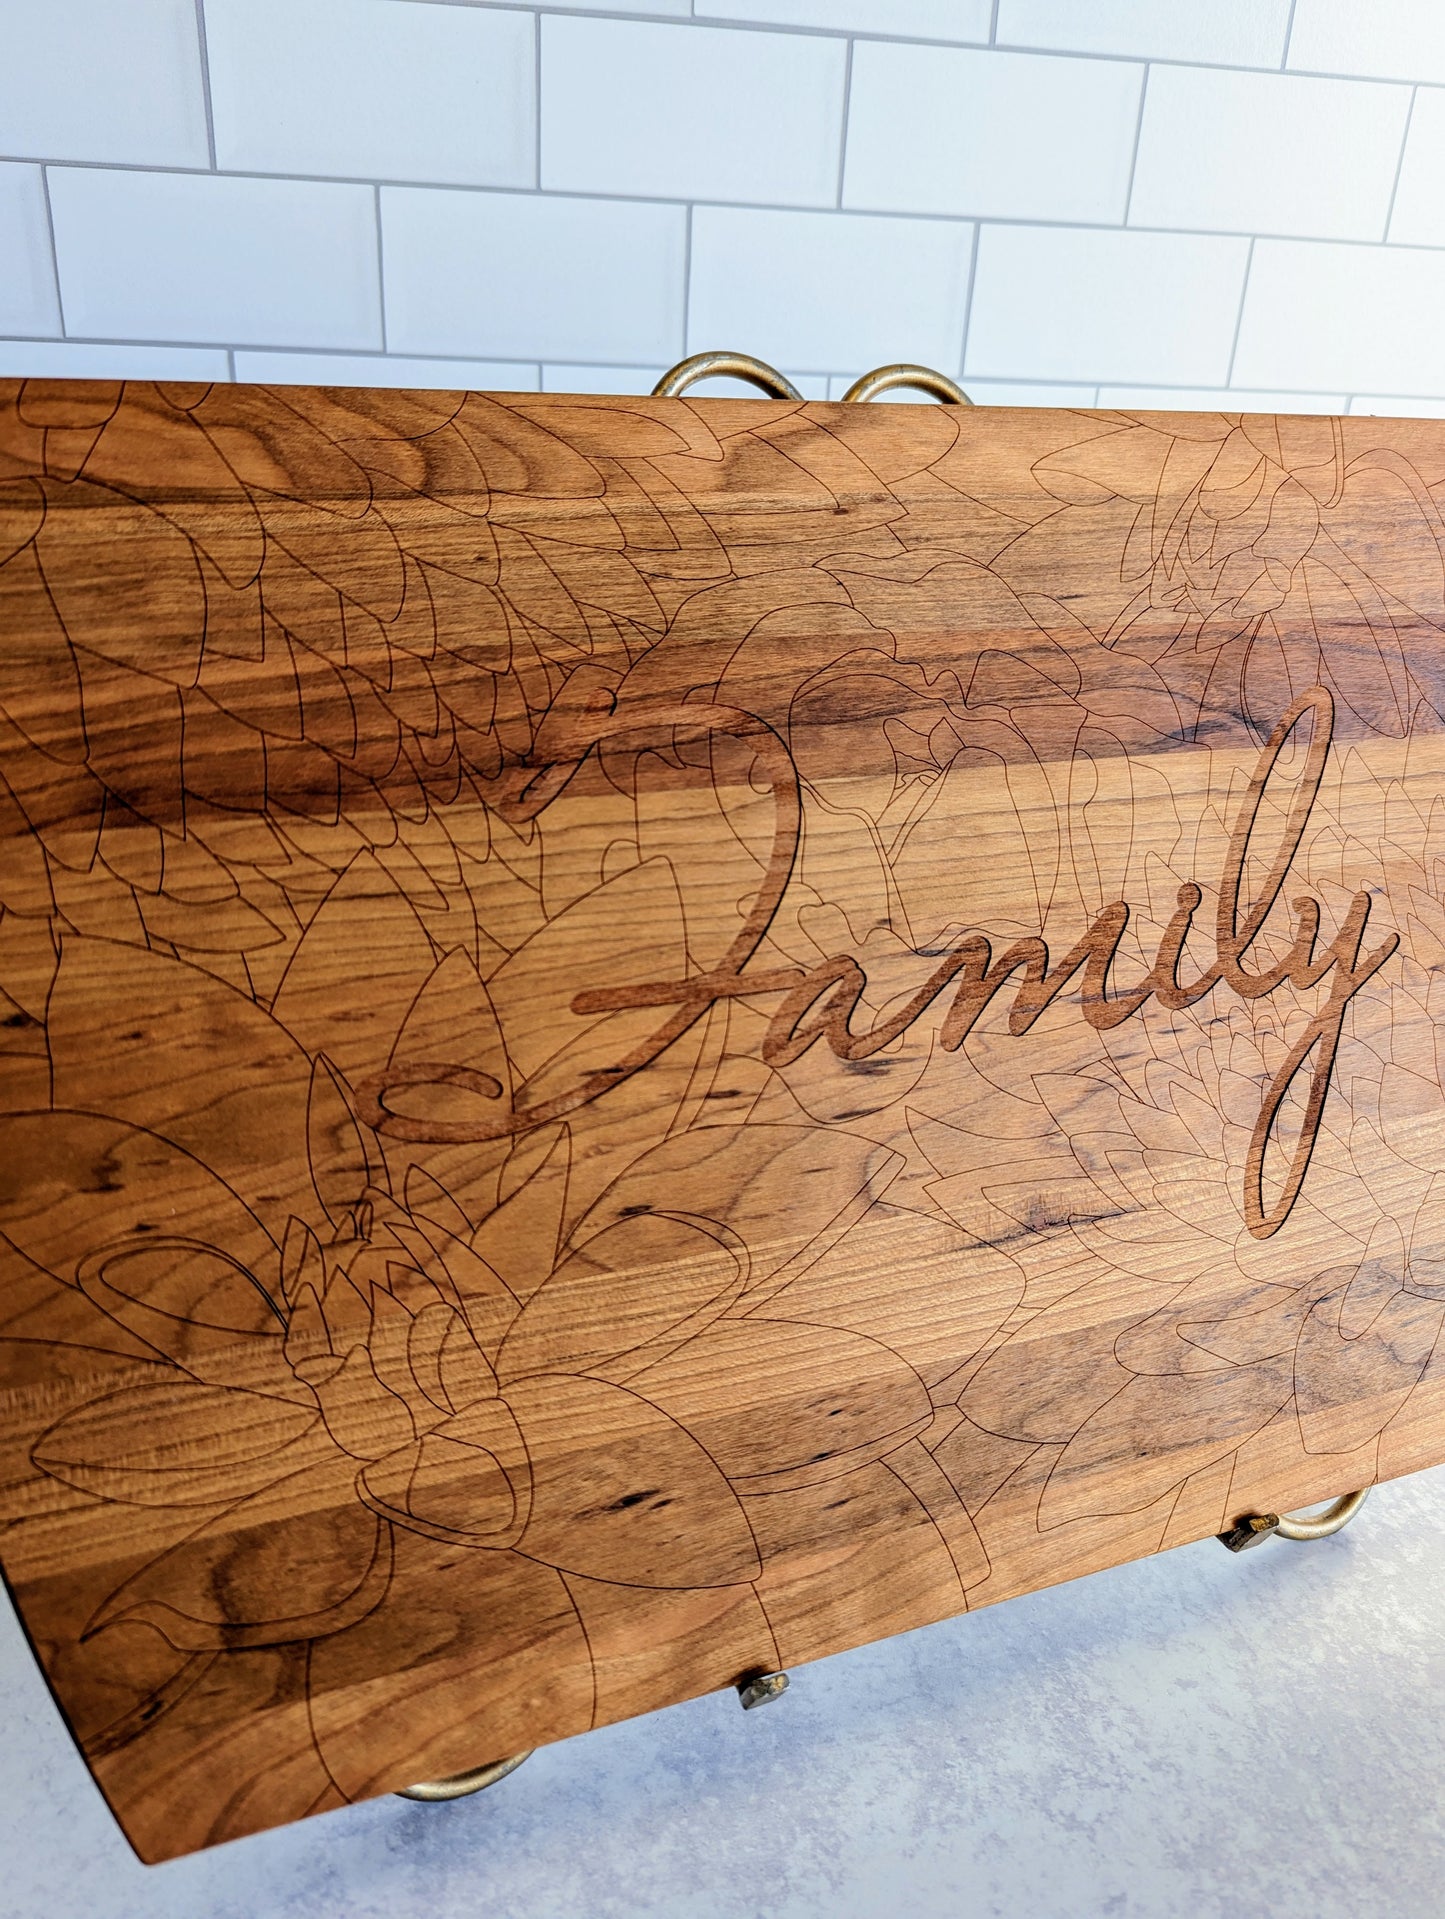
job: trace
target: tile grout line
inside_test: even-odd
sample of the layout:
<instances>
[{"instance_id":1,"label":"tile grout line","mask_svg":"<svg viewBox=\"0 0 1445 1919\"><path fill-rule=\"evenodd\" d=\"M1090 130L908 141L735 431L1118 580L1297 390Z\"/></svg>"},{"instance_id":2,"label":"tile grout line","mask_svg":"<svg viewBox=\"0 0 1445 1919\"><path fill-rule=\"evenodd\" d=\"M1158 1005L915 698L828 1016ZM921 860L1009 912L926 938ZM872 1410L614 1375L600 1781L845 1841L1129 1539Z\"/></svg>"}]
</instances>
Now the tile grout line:
<instances>
[{"instance_id":1,"label":"tile grout line","mask_svg":"<svg viewBox=\"0 0 1445 1919\"><path fill-rule=\"evenodd\" d=\"M381 350L384 355L388 350L384 240L381 198L381 188L378 184L373 190L373 213L375 236L375 253L377 277L377 295Z\"/></svg>"},{"instance_id":2,"label":"tile grout line","mask_svg":"<svg viewBox=\"0 0 1445 1919\"><path fill-rule=\"evenodd\" d=\"M697 16L666 15L547 5L533 11L538 23L547 18L603 21L618 25L662 25L685 30L695 23L699 28L789 39L853 39L894 46L975 51L1005 51L1049 61L1063 60L1141 65L1150 60L1149 54L1131 50L1047 45L990 38L965 38L891 33L886 29L819 27L807 23ZM1288 68L1291 77L1315 77L1372 85L1445 85L1445 79L1417 81L1404 74L1317 68ZM1175 56L1168 59L1153 59L1155 64L1230 74L1276 74L1284 68L1246 60L1215 60ZM518 12L516 0L393 0L393 4L440 4L480 13L491 11Z\"/></svg>"},{"instance_id":3,"label":"tile grout line","mask_svg":"<svg viewBox=\"0 0 1445 1919\"><path fill-rule=\"evenodd\" d=\"M217 171L217 159L209 62L208 34L204 10L204 0L194 0L199 65L210 171Z\"/></svg>"},{"instance_id":4,"label":"tile grout line","mask_svg":"<svg viewBox=\"0 0 1445 1919\"><path fill-rule=\"evenodd\" d=\"M851 105L851 93L854 59L854 41L849 37L846 47L835 202L835 209L842 210L843 200Z\"/></svg>"},{"instance_id":5,"label":"tile grout line","mask_svg":"<svg viewBox=\"0 0 1445 1919\"><path fill-rule=\"evenodd\" d=\"M540 11L533 14L534 28L534 136L533 179L535 188L540 194L542 190L542 15Z\"/></svg>"},{"instance_id":6,"label":"tile grout line","mask_svg":"<svg viewBox=\"0 0 1445 1919\"><path fill-rule=\"evenodd\" d=\"M686 210L684 240L681 356L686 357L690 351L689 341L691 282L693 247L693 205L689 203Z\"/></svg>"},{"instance_id":7,"label":"tile grout line","mask_svg":"<svg viewBox=\"0 0 1445 1919\"><path fill-rule=\"evenodd\" d=\"M986 51L992 48L1053 60L1061 59L1144 64L1151 56L1138 51L1050 45L992 38L950 38L935 34L902 35L883 28L866 29L820 26L804 23L691 14L682 15L581 6L545 4L538 9L541 17L607 21L619 25L634 24L707 28L780 37L838 39L847 36L891 45ZM1153 63L1228 73L1275 74L1285 70L1282 65L1245 60L1211 60L1178 56ZM1363 82L1368 84L1409 86L1418 84L1407 75L1320 68L1289 68L1290 75ZM517 12L517 0L392 0L392 4L442 4L479 12L494 11ZM1287 35L1293 32L1293 5Z\"/></svg>"},{"instance_id":8,"label":"tile grout line","mask_svg":"<svg viewBox=\"0 0 1445 1919\"><path fill-rule=\"evenodd\" d=\"M1151 224L1129 226L1118 220L1088 220L1053 216L992 214L966 208L945 212L899 205L838 207L814 203L725 199L702 195L690 200L677 196L568 188L535 189L526 187L339 175L302 174L228 169L213 174L204 168L123 163L87 164L58 159L0 154L0 162L87 173L240 180L325 187L402 188L425 192L549 201L572 199L589 203L674 209L699 206L743 213L776 213L847 219L862 216L959 226L970 223L1041 230L1149 235L1202 240L1267 240L1314 246L1383 247L1386 242L1345 234L1301 235L1296 232ZM1445 243L1389 242L1391 252L1445 253ZM395 4L421 4L424 0L395 0ZM425 0L429 4L450 4L452 0Z\"/></svg>"},{"instance_id":9,"label":"tile grout line","mask_svg":"<svg viewBox=\"0 0 1445 1919\"><path fill-rule=\"evenodd\" d=\"M977 276L977 266L981 240L981 223L975 223L971 245L969 267L964 306L962 334L957 360L957 377L961 381L964 375L972 313L972 306Z\"/></svg>"},{"instance_id":10,"label":"tile grout line","mask_svg":"<svg viewBox=\"0 0 1445 1919\"><path fill-rule=\"evenodd\" d=\"M1279 69L1282 73L1287 70L1297 7L1297 0L1290 0L1289 12L1287 18Z\"/></svg>"},{"instance_id":11,"label":"tile grout line","mask_svg":"<svg viewBox=\"0 0 1445 1919\"><path fill-rule=\"evenodd\" d=\"M301 357L321 357L345 360L369 360L383 357L375 349L269 343L249 343L230 347L211 341L70 334L63 341L50 334L0 334L0 348L8 344L46 346L135 348L150 351L214 351L232 354L262 353ZM635 358L618 361L549 357L539 361L507 354L467 355L417 352L389 357L424 361L472 363L502 366L569 365L617 371L643 371L656 364L656 358ZM1052 376L1020 376L1008 378L989 376L993 383L1070 386L1090 385L1090 381ZM807 377L837 377L851 380L855 374L840 372L837 367L802 366L793 368ZM1166 383L1170 390L1190 390L1185 382ZM1143 387L1160 384L1144 381L1131 383Z\"/></svg>"},{"instance_id":12,"label":"tile grout line","mask_svg":"<svg viewBox=\"0 0 1445 1919\"><path fill-rule=\"evenodd\" d=\"M170 350L221 352L233 368L237 354L255 353L296 358L371 360L387 357L373 350L274 344L227 347L210 342L122 338L94 336L0 335L0 345L35 345L42 348L113 347L163 353ZM1279 390L1268 388L1231 389L1225 386L1185 382L1111 381L1096 385L1092 380L1023 372L1013 375L993 374L979 377L978 386L1024 386L1035 390L1091 388L1096 395L1107 388L1144 392L1164 398L1180 392L1201 392L1225 398ZM644 373L651 370L652 361L528 360L496 356L475 356L416 353L397 357L442 363L483 364L509 370L569 365L604 371ZM802 378L850 380L854 375L831 368L795 368L791 370ZM1324 394L1313 388L1302 388L1283 395L1292 399L1338 399L1340 394ZM1441 396L1428 394L1392 395L1375 397L1430 400ZM1354 394L1345 396L1347 402L1361 396Z\"/></svg>"},{"instance_id":13,"label":"tile grout line","mask_svg":"<svg viewBox=\"0 0 1445 1919\"><path fill-rule=\"evenodd\" d=\"M1395 173L1386 210L1381 236L1381 243L1388 244L1409 139L1419 87L1415 87L1412 92L1405 119Z\"/></svg>"},{"instance_id":14,"label":"tile grout line","mask_svg":"<svg viewBox=\"0 0 1445 1919\"><path fill-rule=\"evenodd\" d=\"M1137 171L1152 63L1146 63L1141 81L1139 102L1122 223L1125 227L1129 226L1132 210L1132 201L1137 175Z\"/></svg>"},{"instance_id":15,"label":"tile grout line","mask_svg":"<svg viewBox=\"0 0 1445 1919\"><path fill-rule=\"evenodd\" d=\"M997 44L997 31L1001 0L992 0L988 33L987 45L991 47Z\"/></svg>"},{"instance_id":16,"label":"tile grout line","mask_svg":"<svg viewBox=\"0 0 1445 1919\"><path fill-rule=\"evenodd\" d=\"M1227 389L1232 385L1247 296L1255 246L1255 241L1250 239L1241 286L1241 292L1224 385Z\"/></svg>"},{"instance_id":17,"label":"tile grout line","mask_svg":"<svg viewBox=\"0 0 1445 1919\"><path fill-rule=\"evenodd\" d=\"M52 277L60 326L60 339L68 338L61 281L48 169L42 165L40 173L47 230L49 238Z\"/></svg>"}]
</instances>

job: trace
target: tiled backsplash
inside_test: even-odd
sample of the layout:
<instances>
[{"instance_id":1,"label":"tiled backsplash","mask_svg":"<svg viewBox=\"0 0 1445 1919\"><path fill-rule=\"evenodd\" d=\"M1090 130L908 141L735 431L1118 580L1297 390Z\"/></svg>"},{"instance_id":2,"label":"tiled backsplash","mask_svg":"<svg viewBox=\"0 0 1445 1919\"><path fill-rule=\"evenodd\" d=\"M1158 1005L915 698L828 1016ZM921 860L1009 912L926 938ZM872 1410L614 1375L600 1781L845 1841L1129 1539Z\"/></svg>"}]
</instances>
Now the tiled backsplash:
<instances>
[{"instance_id":1,"label":"tiled backsplash","mask_svg":"<svg viewBox=\"0 0 1445 1919\"><path fill-rule=\"evenodd\" d=\"M1434 0L697 0L522 7L432 0L0 0L0 374L130 375L645 391L667 364L701 347L735 346L783 366L809 396L837 395L865 367L907 357L954 372L979 401L1445 413L1445 4Z\"/></svg>"}]
</instances>

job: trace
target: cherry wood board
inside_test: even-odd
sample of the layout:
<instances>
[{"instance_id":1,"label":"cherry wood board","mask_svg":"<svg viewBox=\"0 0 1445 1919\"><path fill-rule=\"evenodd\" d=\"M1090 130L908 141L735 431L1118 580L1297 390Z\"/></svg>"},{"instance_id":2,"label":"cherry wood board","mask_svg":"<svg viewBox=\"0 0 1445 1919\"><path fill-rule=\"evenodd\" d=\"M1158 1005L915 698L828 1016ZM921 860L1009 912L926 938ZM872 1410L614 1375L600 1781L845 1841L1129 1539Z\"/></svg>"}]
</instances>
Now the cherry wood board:
<instances>
[{"instance_id":1,"label":"cherry wood board","mask_svg":"<svg viewBox=\"0 0 1445 1919\"><path fill-rule=\"evenodd\" d=\"M1445 795L1445 422L10 381L0 395L0 1560L59 1705L140 1856L160 1859L568 1735L1445 1459Z\"/></svg>"}]
</instances>

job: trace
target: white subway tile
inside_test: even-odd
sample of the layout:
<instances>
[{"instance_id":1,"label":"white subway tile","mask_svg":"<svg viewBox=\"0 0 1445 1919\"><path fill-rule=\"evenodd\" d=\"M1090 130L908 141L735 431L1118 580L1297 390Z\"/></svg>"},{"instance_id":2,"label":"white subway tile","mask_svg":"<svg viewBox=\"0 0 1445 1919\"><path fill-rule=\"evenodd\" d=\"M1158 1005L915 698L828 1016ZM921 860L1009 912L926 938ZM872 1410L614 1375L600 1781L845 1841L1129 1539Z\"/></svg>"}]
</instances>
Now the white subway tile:
<instances>
[{"instance_id":1,"label":"white subway tile","mask_svg":"<svg viewBox=\"0 0 1445 1919\"><path fill-rule=\"evenodd\" d=\"M996 37L999 45L1018 45L1277 68L1283 56L1290 9L1288 0L1000 0Z\"/></svg>"},{"instance_id":2,"label":"white subway tile","mask_svg":"<svg viewBox=\"0 0 1445 1919\"><path fill-rule=\"evenodd\" d=\"M389 186L381 194L388 347L401 352L580 361L589 358L664 364L681 356L687 214L682 207L614 201Z\"/></svg>"},{"instance_id":3,"label":"white subway tile","mask_svg":"<svg viewBox=\"0 0 1445 1919\"><path fill-rule=\"evenodd\" d=\"M61 331L41 168L37 166L0 164L0 312L0 329L21 333L51 334Z\"/></svg>"},{"instance_id":4,"label":"white subway tile","mask_svg":"<svg viewBox=\"0 0 1445 1919\"><path fill-rule=\"evenodd\" d=\"M1433 0L1298 0L1290 41L1288 66L1299 69L1423 81L1445 81L1445 9Z\"/></svg>"},{"instance_id":5,"label":"white subway tile","mask_svg":"<svg viewBox=\"0 0 1445 1919\"><path fill-rule=\"evenodd\" d=\"M530 13L392 0L208 0L206 15L210 80L218 165L230 169L498 185L532 185L535 166L535 29Z\"/></svg>"},{"instance_id":6,"label":"white subway tile","mask_svg":"<svg viewBox=\"0 0 1445 1919\"><path fill-rule=\"evenodd\" d=\"M1131 63L861 42L854 49L843 201L849 208L969 214L978 217L1116 222L1124 219L1144 68Z\"/></svg>"},{"instance_id":7,"label":"white subway tile","mask_svg":"<svg viewBox=\"0 0 1445 1919\"><path fill-rule=\"evenodd\" d=\"M688 351L722 348L748 351L777 366L868 368L897 360L917 361L955 372L961 344L973 229L966 223L835 213L795 213L703 207L694 212Z\"/></svg>"},{"instance_id":8,"label":"white subway tile","mask_svg":"<svg viewBox=\"0 0 1445 1919\"><path fill-rule=\"evenodd\" d=\"M0 378L90 378L171 381L227 381L231 378L226 352L221 348L192 348L176 346L144 346L76 341L0 340Z\"/></svg>"},{"instance_id":9,"label":"white subway tile","mask_svg":"<svg viewBox=\"0 0 1445 1919\"><path fill-rule=\"evenodd\" d=\"M1353 415L1401 418L1419 417L1430 418L1445 418L1445 397L1424 398L1393 396L1357 396L1351 401L1348 411Z\"/></svg>"},{"instance_id":10,"label":"white subway tile","mask_svg":"<svg viewBox=\"0 0 1445 1919\"><path fill-rule=\"evenodd\" d=\"M1233 377L1239 385L1287 385L1309 389L1378 392L1413 389L1422 394L1445 393L1445 253L1288 240L1260 240L1254 249Z\"/></svg>"},{"instance_id":11,"label":"white subway tile","mask_svg":"<svg viewBox=\"0 0 1445 1919\"><path fill-rule=\"evenodd\" d=\"M379 355L336 355L243 350L234 354L236 380L268 384L289 384L379 388L394 387L444 390L535 391L539 385L537 364Z\"/></svg>"},{"instance_id":12,"label":"white subway tile","mask_svg":"<svg viewBox=\"0 0 1445 1919\"><path fill-rule=\"evenodd\" d=\"M1415 95L1390 224L1388 238L1395 243L1445 244L1445 151L1445 90L1421 87Z\"/></svg>"},{"instance_id":13,"label":"white subway tile","mask_svg":"<svg viewBox=\"0 0 1445 1919\"><path fill-rule=\"evenodd\" d=\"M1099 407L1124 410L1213 411L1231 414L1342 414L1346 409L1346 395L1248 390L1229 388L1195 388L1101 386L1098 397Z\"/></svg>"},{"instance_id":14,"label":"white subway tile","mask_svg":"<svg viewBox=\"0 0 1445 1919\"><path fill-rule=\"evenodd\" d=\"M1225 382L1248 250L1244 239L1117 231L985 225L981 230L964 375L1076 380L1103 379L1209 384Z\"/></svg>"},{"instance_id":15,"label":"white subway tile","mask_svg":"<svg viewBox=\"0 0 1445 1919\"><path fill-rule=\"evenodd\" d=\"M1129 218L1132 225L1272 233L1304 237L1382 239L1410 104L1410 89L1397 85L1163 65L1150 70Z\"/></svg>"},{"instance_id":16,"label":"white subway tile","mask_svg":"<svg viewBox=\"0 0 1445 1919\"><path fill-rule=\"evenodd\" d=\"M0 10L0 145L8 155L46 159L206 167L209 159L194 0L5 0Z\"/></svg>"},{"instance_id":17,"label":"white subway tile","mask_svg":"<svg viewBox=\"0 0 1445 1919\"><path fill-rule=\"evenodd\" d=\"M846 61L845 42L822 37L548 16L542 22L542 183L545 187L599 192L830 206L836 201Z\"/></svg>"},{"instance_id":18,"label":"white subway tile","mask_svg":"<svg viewBox=\"0 0 1445 1919\"><path fill-rule=\"evenodd\" d=\"M724 0L695 0L695 17L828 29L844 33L858 32L966 43L986 43L989 37L991 0Z\"/></svg>"},{"instance_id":19,"label":"white subway tile","mask_svg":"<svg viewBox=\"0 0 1445 1919\"><path fill-rule=\"evenodd\" d=\"M49 178L62 300L68 331L84 335L205 342L373 348L381 345L373 192L369 187L208 175L51 168Z\"/></svg>"}]
</instances>

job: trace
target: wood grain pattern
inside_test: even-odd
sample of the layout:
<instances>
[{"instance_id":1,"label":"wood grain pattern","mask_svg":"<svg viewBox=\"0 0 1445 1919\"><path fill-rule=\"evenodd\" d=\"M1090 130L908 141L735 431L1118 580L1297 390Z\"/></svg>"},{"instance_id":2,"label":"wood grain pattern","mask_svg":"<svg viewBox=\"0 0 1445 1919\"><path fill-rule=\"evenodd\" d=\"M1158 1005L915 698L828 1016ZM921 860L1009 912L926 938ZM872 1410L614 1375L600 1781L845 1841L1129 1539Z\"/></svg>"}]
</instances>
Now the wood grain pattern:
<instances>
[{"instance_id":1,"label":"wood grain pattern","mask_svg":"<svg viewBox=\"0 0 1445 1919\"><path fill-rule=\"evenodd\" d=\"M46 1673L105 1794L142 1857L163 1858L806 1660L1445 1458L1445 801L1445 423L26 382L0 388L0 1554Z\"/></svg>"}]
</instances>

